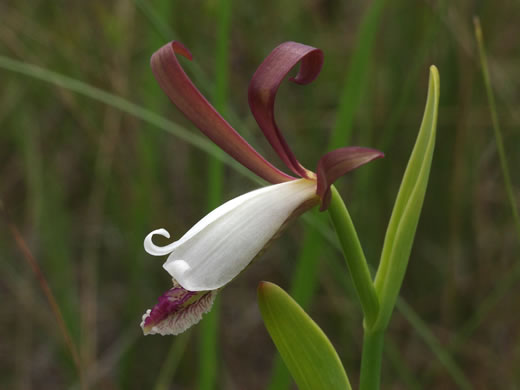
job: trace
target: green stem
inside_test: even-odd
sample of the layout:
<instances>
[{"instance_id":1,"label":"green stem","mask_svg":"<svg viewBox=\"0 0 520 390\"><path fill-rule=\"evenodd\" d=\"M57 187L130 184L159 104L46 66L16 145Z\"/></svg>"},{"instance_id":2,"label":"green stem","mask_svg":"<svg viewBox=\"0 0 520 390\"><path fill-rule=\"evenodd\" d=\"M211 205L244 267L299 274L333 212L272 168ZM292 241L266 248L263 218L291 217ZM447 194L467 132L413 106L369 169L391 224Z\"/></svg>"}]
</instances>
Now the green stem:
<instances>
[{"instance_id":1,"label":"green stem","mask_svg":"<svg viewBox=\"0 0 520 390\"><path fill-rule=\"evenodd\" d=\"M346 262L348 267L364 313L366 329L370 329L377 318L379 309L379 303L368 266L356 231L351 218L345 205L341 197L333 185L331 188L331 202L328 210L342 248Z\"/></svg>"},{"instance_id":2,"label":"green stem","mask_svg":"<svg viewBox=\"0 0 520 390\"><path fill-rule=\"evenodd\" d=\"M359 390L378 390L380 387L381 365L384 342L384 332L382 331L371 332L366 330L364 335L361 368L360 383Z\"/></svg>"}]
</instances>

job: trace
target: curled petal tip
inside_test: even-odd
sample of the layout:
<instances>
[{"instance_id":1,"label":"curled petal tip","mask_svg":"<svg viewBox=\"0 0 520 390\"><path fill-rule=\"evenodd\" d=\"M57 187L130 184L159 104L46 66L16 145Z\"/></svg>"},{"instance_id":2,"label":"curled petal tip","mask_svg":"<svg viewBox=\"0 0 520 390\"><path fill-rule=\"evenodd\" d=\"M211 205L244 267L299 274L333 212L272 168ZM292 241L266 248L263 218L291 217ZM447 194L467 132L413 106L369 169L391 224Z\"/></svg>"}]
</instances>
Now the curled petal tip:
<instances>
[{"instance_id":1,"label":"curled petal tip","mask_svg":"<svg viewBox=\"0 0 520 390\"><path fill-rule=\"evenodd\" d=\"M290 78L289 80L295 83L302 85L308 84L315 80L321 71L323 64L323 60L324 56L322 51L319 49L314 49L308 53L305 57L303 57L301 65L299 71L296 76Z\"/></svg>"},{"instance_id":2,"label":"curled petal tip","mask_svg":"<svg viewBox=\"0 0 520 390\"><path fill-rule=\"evenodd\" d=\"M283 136L276 123L274 115L274 107L276 95L280 84L292 68L300 62L300 68L297 75L289 80L299 84L307 84L313 81L318 75L321 69L323 61L323 55L322 51L313 47L294 42L285 42L276 47L266 58L258 68L252 78L249 86L248 97L250 108L260 128L275 151L290 170L301 177L308 178L307 171L298 161Z\"/></svg>"},{"instance_id":3,"label":"curled petal tip","mask_svg":"<svg viewBox=\"0 0 520 390\"><path fill-rule=\"evenodd\" d=\"M191 61L193 57L191 53L183 44L178 41L173 41L172 40L171 45L175 53L183 56L186 58Z\"/></svg>"},{"instance_id":4,"label":"curled petal tip","mask_svg":"<svg viewBox=\"0 0 520 390\"><path fill-rule=\"evenodd\" d=\"M153 241L153 236L158 235L162 236L166 238L170 238L169 232L165 229L161 228L153 231L146 236L144 240L144 248L146 252L154 256L162 256L171 253L174 248L176 244L175 242L163 247L157 246Z\"/></svg>"},{"instance_id":5,"label":"curled petal tip","mask_svg":"<svg viewBox=\"0 0 520 390\"><path fill-rule=\"evenodd\" d=\"M330 202L330 187L338 178L351 171L371 161L384 157L384 153L378 150L361 147L343 147L325 154L319 161L317 171L317 194L321 199L321 204L320 211L326 210Z\"/></svg>"}]
</instances>

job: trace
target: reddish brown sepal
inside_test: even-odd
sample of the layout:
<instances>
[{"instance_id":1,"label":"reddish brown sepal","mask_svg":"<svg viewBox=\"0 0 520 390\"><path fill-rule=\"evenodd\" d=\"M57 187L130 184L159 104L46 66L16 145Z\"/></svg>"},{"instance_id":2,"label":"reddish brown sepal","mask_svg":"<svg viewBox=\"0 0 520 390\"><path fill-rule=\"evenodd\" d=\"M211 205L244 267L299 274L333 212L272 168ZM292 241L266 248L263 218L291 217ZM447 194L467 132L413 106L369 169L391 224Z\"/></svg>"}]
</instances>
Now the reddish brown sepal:
<instances>
[{"instance_id":1,"label":"reddish brown sepal","mask_svg":"<svg viewBox=\"0 0 520 390\"><path fill-rule=\"evenodd\" d=\"M160 86L170 99L185 116L218 146L244 166L271 183L279 183L294 179L293 178L279 170L267 161L248 144L227 122L204 97L191 81L182 68L176 56L176 52L191 60L191 53L179 42L174 41L165 45L152 55L151 62L152 70Z\"/></svg>"},{"instance_id":2,"label":"reddish brown sepal","mask_svg":"<svg viewBox=\"0 0 520 390\"><path fill-rule=\"evenodd\" d=\"M308 171L299 163L284 138L275 121L274 112L274 107L277 91L281 83L291 69L300 62L300 68L298 74L289 80L299 84L307 84L311 82L319 75L323 62L323 54L321 50L295 42L285 42L274 49L258 68L253 76L249 86L248 97L250 108L260 128L276 152L289 169L294 173L302 177L309 177Z\"/></svg>"},{"instance_id":3,"label":"reddish brown sepal","mask_svg":"<svg viewBox=\"0 0 520 390\"><path fill-rule=\"evenodd\" d=\"M377 150L363 147L343 147L327 153L321 157L318 164L317 171L317 194L321 199L321 204L320 211L324 211L328 208L330 201L330 187L338 178L351 171L371 161L384 157L383 153Z\"/></svg>"}]
</instances>

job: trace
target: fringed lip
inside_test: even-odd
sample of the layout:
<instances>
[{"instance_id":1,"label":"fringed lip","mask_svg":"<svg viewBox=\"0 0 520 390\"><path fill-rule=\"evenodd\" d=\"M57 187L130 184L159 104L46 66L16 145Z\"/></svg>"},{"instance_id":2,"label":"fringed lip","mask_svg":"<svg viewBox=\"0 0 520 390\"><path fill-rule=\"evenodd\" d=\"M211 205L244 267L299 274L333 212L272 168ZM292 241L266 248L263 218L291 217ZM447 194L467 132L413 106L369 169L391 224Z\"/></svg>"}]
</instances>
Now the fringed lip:
<instances>
[{"instance_id":1,"label":"fringed lip","mask_svg":"<svg viewBox=\"0 0 520 390\"><path fill-rule=\"evenodd\" d=\"M142 318L141 327L145 335L151 334L172 335L180 334L193 325L199 322L204 314L210 311L218 290L210 291L194 292L186 290L174 281L174 286L159 297L158 302L153 308L146 311Z\"/></svg>"},{"instance_id":2,"label":"fringed lip","mask_svg":"<svg viewBox=\"0 0 520 390\"><path fill-rule=\"evenodd\" d=\"M153 54L151 58L151 68L160 86L173 103L188 119L225 152L256 174L269 182L275 184L295 179L275 167L263 157L236 132L199 91L184 71L175 54L179 54L191 60L193 55L180 42L174 41L165 45Z\"/></svg>"},{"instance_id":3,"label":"fringed lip","mask_svg":"<svg viewBox=\"0 0 520 390\"><path fill-rule=\"evenodd\" d=\"M300 68L297 75L289 80L299 84L304 85L310 83L317 77L321 70L323 62L323 53L320 49L294 42L284 42L274 49L265 59L254 74L249 85L248 98L250 109L264 135L287 167L295 174L304 178L313 178L313 173L302 166L297 159L287 143L275 121L274 110L275 101L279 86L291 69L300 63Z\"/></svg>"}]
</instances>

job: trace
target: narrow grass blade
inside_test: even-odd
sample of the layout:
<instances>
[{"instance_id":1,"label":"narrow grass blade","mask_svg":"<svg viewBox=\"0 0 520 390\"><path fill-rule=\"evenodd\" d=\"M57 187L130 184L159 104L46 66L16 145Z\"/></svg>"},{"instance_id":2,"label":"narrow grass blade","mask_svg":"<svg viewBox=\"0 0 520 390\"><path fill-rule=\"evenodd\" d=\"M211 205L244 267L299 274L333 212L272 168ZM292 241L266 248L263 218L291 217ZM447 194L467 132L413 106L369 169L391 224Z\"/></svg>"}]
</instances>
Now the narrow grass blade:
<instances>
[{"instance_id":1,"label":"narrow grass blade","mask_svg":"<svg viewBox=\"0 0 520 390\"><path fill-rule=\"evenodd\" d=\"M491 82L488 66L486 53L484 45L482 29L481 27L479 17L474 17L475 32L482 70L484 82L490 110L497 149L500 161L504 183L519 240L520 238L520 219L511 181L501 129L496 108L496 104Z\"/></svg>"},{"instance_id":2,"label":"narrow grass blade","mask_svg":"<svg viewBox=\"0 0 520 390\"><path fill-rule=\"evenodd\" d=\"M466 344L470 338L483 322L506 296L515 285L520 277L520 261L517 261L512 267L503 273L503 277L497 278L494 287L473 311L471 315L458 330L450 346L450 351L455 351Z\"/></svg>"},{"instance_id":3,"label":"narrow grass blade","mask_svg":"<svg viewBox=\"0 0 520 390\"><path fill-rule=\"evenodd\" d=\"M201 325L201 332L199 362L199 390L210 390L215 389L217 385L219 368L218 335L220 312L219 298L217 298L210 313L208 313ZM216 45L216 64L215 75L216 81L213 96L215 107L221 114L225 116L229 79L229 38L231 23L231 0L220 0L218 7L217 36ZM224 166L220 160L210 155L208 159L208 181L207 188L208 192L207 205L208 210L212 210L219 206L222 201L224 177ZM213 150L216 155L222 152L217 145L213 145Z\"/></svg>"},{"instance_id":4,"label":"narrow grass blade","mask_svg":"<svg viewBox=\"0 0 520 390\"><path fill-rule=\"evenodd\" d=\"M355 115L360 106L366 87L374 45L380 19L386 0L374 0L365 14L360 26L357 38L355 50L353 52L342 92L341 98L336 121L332 131L329 147L335 149L345 145L350 141Z\"/></svg>"},{"instance_id":5,"label":"narrow grass blade","mask_svg":"<svg viewBox=\"0 0 520 390\"><path fill-rule=\"evenodd\" d=\"M377 322L374 327L384 330L389 322L404 276L408 262L427 186L432 159L434 150L440 85L438 70L433 65L430 69L430 76L427 102L420 130L400 187L386 234L380 263L375 280L375 287L380 301L380 310Z\"/></svg>"},{"instance_id":6,"label":"narrow grass blade","mask_svg":"<svg viewBox=\"0 0 520 390\"><path fill-rule=\"evenodd\" d=\"M168 23L166 18L163 18L156 8L154 8L153 3L145 0L134 0L136 7L140 9L143 13L150 21L150 26L155 29L160 36L166 41L174 39L175 35L174 31L172 29ZM174 1L170 1L168 2L160 3L165 5L164 9L159 10L164 12L165 10L173 9ZM156 46L160 47L161 45Z\"/></svg>"},{"instance_id":7,"label":"narrow grass blade","mask_svg":"<svg viewBox=\"0 0 520 390\"><path fill-rule=\"evenodd\" d=\"M131 191L134 195L133 206L125 212L123 222L127 227L127 251L134 259L125 267L128 302L123 313L126 324L135 322L137 309L148 306L156 297L149 294L150 277L143 277L151 260L143 249L143 240L147 227L153 226L152 221L157 221L157 216L163 212L157 198L157 190L162 184L162 179L165 175L160 144L163 137L156 132L152 123L144 122L139 126L139 130L133 134L135 138L135 168L133 185ZM173 37L168 27L173 11L174 2L167 0L151 1L134 0L137 7L151 20L150 27L144 30L141 39L146 49L142 52L151 53ZM140 99L142 106L153 107L158 112L168 112L172 107L158 86L150 69L141 73L135 82L139 84ZM136 368L142 364L142 356L150 347L149 340L145 339L147 343L139 343L124 354L118 366L119 387L124 388L132 387ZM169 388L179 358L171 356L187 342L184 338L176 337L171 341L172 345L157 377L155 389ZM168 202L168 213L173 214L177 205L172 202ZM162 190L161 195L168 197L167 193ZM185 337L189 338L192 333L187 333ZM142 339L142 331L138 338Z\"/></svg>"},{"instance_id":8,"label":"narrow grass blade","mask_svg":"<svg viewBox=\"0 0 520 390\"><path fill-rule=\"evenodd\" d=\"M121 97L100 89L76 79L54 72L36 65L30 64L0 55L0 68L41 80L91 98L95 100L116 108L175 136L193 146L213 156L236 171L253 180L260 184L264 182L224 153L216 153L212 142L201 136L188 130L158 114L129 101Z\"/></svg>"},{"instance_id":9,"label":"narrow grass blade","mask_svg":"<svg viewBox=\"0 0 520 390\"><path fill-rule=\"evenodd\" d=\"M338 355L327 337L319 327L289 295L279 287L269 282L261 282L258 289L258 302L265 325L270 335L300 390L314 390L318 389L337 390L351 389L350 384Z\"/></svg>"},{"instance_id":10,"label":"narrow grass blade","mask_svg":"<svg viewBox=\"0 0 520 390\"><path fill-rule=\"evenodd\" d=\"M39 284L42 291L51 309L60 330L64 338L65 343L70 353L79 375L80 381L83 381L83 373L78 351L77 347L66 324L59 306L43 272L16 226L10 221L5 210L2 202L0 200L0 214L6 222L10 232L17 246L30 267Z\"/></svg>"},{"instance_id":11,"label":"narrow grass blade","mask_svg":"<svg viewBox=\"0 0 520 390\"><path fill-rule=\"evenodd\" d=\"M171 342L171 346L160 370L153 390L168 390L172 385L172 379L181 360L188 343L191 338L191 332L187 332L174 338Z\"/></svg>"},{"instance_id":12,"label":"narrow grass blade","mask_svg":"<svg viewBox=\"0 0 520 390\"><path fill-rule=\"evenodd\" d=\"M63 198L63 184L59 182L59 176L54 168L44 157L41 147L41 135L43 128L39 122L34 120L32 111L29 105L25 108L25 115L19 118L19 122L14 135L17 147L24 159L24 174L26 178L28 187L28 197L32 210L32 233L37 238L34 247L29 254L40 261L34 265L45 270L46 283L52 287L52 292L55 303L70 334L71 340L76 344L80 336L78 316L77 293L76 285L73 280L74 270L74 265L70 260L69 232L70 228L68 215L62 210ZM20 242L15 239L16 244L21 248ZM20 235L21 243L25 243Z\"/></svg>"},{"instance_id":13,"label":"narrow grass blade","mask_svg":"<svg viewBox=\"0 0 520 390\"><path fill-rule=\"evenodd\" d=\"M428 346L437 358L440 363L444 366L449 373L451 377L456 383L460 389L469 389L473 388L463 372L449 353L445 347L441 345L439 341L430 330L427 325L420 318L409 306L404 300L398 299L396 305L399 310L407 319L414 328L419 334L421 338Z\"/></svg>"},{"instance_id":14,"label":"narrow grass blade","mask_svg":"<svg viewBox=\"0 0 520 390\"><path fill-rule=\"evenodd\" d=\"M405 386L406 389L415 390L419 390L423 388L421 384L414 374L411 367L404 361L400 347L390 338L386 338L385 343L385 354L388 361L393 367L399 377Z\"/></svg>"},{"instance_id":15,"label":"narrow grass blade","mask_svg":"<svg viewBox=\"0 0 520 390\"><path fill-rule=\"evenodd\" d=\"M229 79L229 38L231 19L231 10L232 0L220 0L218 10L218 26L216 48L216 64L215 75L216 81L213 96L213 100L216 110L225 116ZM222 152L217 145L213 145L214 152L214 156L209 156L208 167L208 209L211 210L220 205L222 198L222 185L223 181L224 167L221 162L216 156Z\"/></svg>"}]
</instances>

